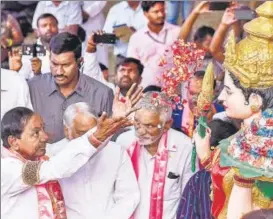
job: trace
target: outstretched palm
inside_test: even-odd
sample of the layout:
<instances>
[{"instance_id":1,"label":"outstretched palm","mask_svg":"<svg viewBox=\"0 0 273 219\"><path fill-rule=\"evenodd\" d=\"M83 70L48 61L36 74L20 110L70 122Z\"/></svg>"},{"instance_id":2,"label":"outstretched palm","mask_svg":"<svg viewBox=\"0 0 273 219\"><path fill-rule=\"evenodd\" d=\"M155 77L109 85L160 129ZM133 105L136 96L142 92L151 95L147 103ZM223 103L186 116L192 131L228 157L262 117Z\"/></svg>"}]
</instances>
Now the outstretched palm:
<instances>
[{"instance_id":1,"label":"outstretched palm","mask_svg":"<svg viewBox=\"0 0 273 219\"><path fill-rule=\"evenodd\" d=\"M142 94L143 88L141 87L137 87L136 83L135 85L134 83L131 88L129 90L124 98L120 98L120 88L117 88L115 94L112 111L113 111L113 117L126 117L134 111L138 109L134 108L136 104L141 98L143 94L143 92Z\"/></svg>"}]
</instances>

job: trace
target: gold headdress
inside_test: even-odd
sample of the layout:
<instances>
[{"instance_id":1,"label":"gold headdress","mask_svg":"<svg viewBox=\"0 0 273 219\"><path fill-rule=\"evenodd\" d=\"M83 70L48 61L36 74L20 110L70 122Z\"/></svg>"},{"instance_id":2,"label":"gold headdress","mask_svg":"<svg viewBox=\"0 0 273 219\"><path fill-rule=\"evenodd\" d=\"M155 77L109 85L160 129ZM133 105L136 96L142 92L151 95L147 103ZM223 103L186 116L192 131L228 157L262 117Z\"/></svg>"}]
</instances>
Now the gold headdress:
<instances>
[{"instance_id":1,"label":"gold headdress","mask_svg":"<svg viewBox=\"0 0 273 219\"><path fill-rule=\"evenodd\" d=\"M267 1L255 10L259 16L259 17L252 20L244 25L244 30L249 34L246 38L242 40L236 45L235 37L233 30L230 34L226 46L225 59L224 63L224 67L228 70L238 78L242 86L246 88L259 88L257 89L269 88L273 86L273 1Z\"/></svg>"},{"instance_id":2,"label":"gold headdress","mask_svg":"<svg viewBox=\"0 0 273 219\"><path fill-rule=\"evenodd\" d=\"M204 78L202 84L202 90L198 97L197 104L198 109L199 113L201 113L205 111L209 111L211 109L211 105L213 101L214 93L214 75L213 64L214 63L210 62L207 67Z\"/></svg>"}]
</instances>

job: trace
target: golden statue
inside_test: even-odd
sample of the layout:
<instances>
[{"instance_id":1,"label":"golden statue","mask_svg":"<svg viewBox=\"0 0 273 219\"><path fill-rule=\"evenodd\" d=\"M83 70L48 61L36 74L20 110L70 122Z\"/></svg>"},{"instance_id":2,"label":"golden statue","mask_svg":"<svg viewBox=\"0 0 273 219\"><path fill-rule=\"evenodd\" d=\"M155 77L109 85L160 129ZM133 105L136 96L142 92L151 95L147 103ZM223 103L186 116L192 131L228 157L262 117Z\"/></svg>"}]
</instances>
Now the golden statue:
<instances>
[{"instance_id":1,"label":"golden statue","mask_svg":"<svg viewBox=\"0 0 273 219\"><path fill-rule=\"evenodd\" d=\"M211 153L209 147L209 133L203 139L197 135L194 136L197 152L202 164L211 172L212 182L212 215L218 219L238 219L244 214L256 209L273 207L273 115L273 5L273 1L267 1L255 10L259 16L244 25L244 30L248 33L247 37L236 44L234 33L230 33L226 47L224 66L226 70L224 84L224 88L219 97L226 109L227 116L231 118L243 120L242 127L240 131L233 136L221 142L217 149Z\"/></svg>"}]
</instances>

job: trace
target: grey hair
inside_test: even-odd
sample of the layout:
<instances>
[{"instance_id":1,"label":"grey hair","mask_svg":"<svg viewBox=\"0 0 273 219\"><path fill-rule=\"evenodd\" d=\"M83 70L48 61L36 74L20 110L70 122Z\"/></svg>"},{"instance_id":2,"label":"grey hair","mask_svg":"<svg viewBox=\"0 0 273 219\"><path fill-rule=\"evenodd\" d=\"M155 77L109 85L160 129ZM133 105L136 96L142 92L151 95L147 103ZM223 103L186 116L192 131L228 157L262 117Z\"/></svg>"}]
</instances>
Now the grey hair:
<instances>
[{"instance_id":1,"label":"grey hair","mask_svg":"<svg viewBox=\"0 0 273 219\"><path fill-rule=\"evenodd\" d=\"M148 91L150 92L146 92L142 99L138 102L137 107L144 108L142 109L147 109L153 111L160 114L160 121L164 124L172 118L172 108L170 100L168 99L166 95L160 92L152 91ZM154 95L155 94L159 95L157 97L160 101L161 102L152 102L155 100Z\"/></svg>"},{"instance_id":2,"label":"grey hair","mask_svg":"<svg viewBox=\"0 0 273 219\"><path fill-rule=\"evenodd\" d=\"M77 102L79 103L70 104L72 105L68 106L64 113L63 118L63 124L68 128L70 128L72 125L75 118L78 113L82 113L86 116L88 117L97 119L95 115L92 112L91 108L87 103L83 102Z\"/></svg>"}]
</instances>

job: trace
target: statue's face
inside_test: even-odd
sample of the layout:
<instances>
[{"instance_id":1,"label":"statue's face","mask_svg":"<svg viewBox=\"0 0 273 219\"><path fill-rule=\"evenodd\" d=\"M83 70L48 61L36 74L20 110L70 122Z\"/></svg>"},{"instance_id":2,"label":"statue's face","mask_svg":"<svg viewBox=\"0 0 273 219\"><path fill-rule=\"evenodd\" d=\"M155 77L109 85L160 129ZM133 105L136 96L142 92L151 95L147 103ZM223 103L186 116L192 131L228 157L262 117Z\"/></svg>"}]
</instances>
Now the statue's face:
<instances>
[{"instance_id":1,"label":"statue's face","mask_svg":"<svg viewBox=\"0 0 273 219\"><path fill-rule=\"evenodd\" d=\"M224 84L224 88L220 94L218 98L221 102L222 101L226 111L227 116L231 118L237 119L241 119L243 120L248 118L252 116L253 112L251 110L251 101L248 102L244 96L241 89L237 88L234 84L229 72L227 70L225 74Z\"/></svg>"}]
</instances>

